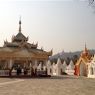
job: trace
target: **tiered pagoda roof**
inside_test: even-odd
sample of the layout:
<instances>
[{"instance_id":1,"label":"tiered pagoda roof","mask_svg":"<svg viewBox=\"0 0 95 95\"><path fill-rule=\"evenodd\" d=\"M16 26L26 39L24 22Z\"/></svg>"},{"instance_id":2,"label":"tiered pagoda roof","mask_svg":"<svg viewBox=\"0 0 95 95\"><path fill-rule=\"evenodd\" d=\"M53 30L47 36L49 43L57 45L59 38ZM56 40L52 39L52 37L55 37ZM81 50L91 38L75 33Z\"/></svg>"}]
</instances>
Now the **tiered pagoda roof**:
<instances>
[{"instance_id":1,"label":"tiered pagoda roof","mask_svg":"<svg viewBox=\"0 0 95 95\"><path fill-rule=\"evenodd\" d=\"M11 56L12 57L28 57L32 58L30 57L44 58L44 57L47 58L49 58L47 57L52 55L52 51L48 52L47 52L42 49L38 49L37 46L38 48L38 43L35 44L33 43L34 44L28 43L28 37L24 36L21 31L21 19L19 22L19 31L17 35L12 37L12 41L11 42L5 41L4 42L4 46L2 47L0 47L0 57L2 57L2 54L7 57Z\"/></svg>"}]
</instances>

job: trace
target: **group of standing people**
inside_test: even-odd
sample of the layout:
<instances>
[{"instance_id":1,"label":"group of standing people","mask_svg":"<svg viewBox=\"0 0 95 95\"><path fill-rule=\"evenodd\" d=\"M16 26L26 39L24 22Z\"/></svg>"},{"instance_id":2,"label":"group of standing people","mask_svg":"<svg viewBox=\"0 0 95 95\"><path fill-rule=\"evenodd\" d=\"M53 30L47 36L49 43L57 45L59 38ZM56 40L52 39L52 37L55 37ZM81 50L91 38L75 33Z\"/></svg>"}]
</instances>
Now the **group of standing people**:
<instances>
[{"instance_id":1,"label":"group of standing people","mask_svg":"<svg viewBox=\"0 0 95 95\"><path fill-rule=\"evenodd\" d=\"M12 76L13 75L17 75L18 76L23 75L27 76L28 75L35 76L37 71L36 67L35 69L32 67L29 68L20 66L21 65L19 65L15 67L13 66L10 70L9 75Z\"/></svg>"},{"instance_id":2,"label":"group of standing people","mask_svg":"<svg viewBox=\"0 0 95 95\"><path fill-rule=\"evenodd\" d=\"M22 68L18 65L17 69L16 67L17 73L17 75L21 75L23 72L25 76L26 75L28 74L28 69L26 67Z\"/></svg>"},{"instance_id":3,"label":"group of standing people","mask_svg":"<svg viewBox=\"0 0 95 95\"><path fill-rule=\"evenodd\" d=\"M20 66L21 65L17 65L16 67L13 66L10 71L9 74L11 76L16 76L14 75L21 76L33 76L31 77L36 76L43 75L47 75L47 69L45 70L42 69L40 70L36 68L30 67L29 68Z\"/></svg>"}]
</instances>

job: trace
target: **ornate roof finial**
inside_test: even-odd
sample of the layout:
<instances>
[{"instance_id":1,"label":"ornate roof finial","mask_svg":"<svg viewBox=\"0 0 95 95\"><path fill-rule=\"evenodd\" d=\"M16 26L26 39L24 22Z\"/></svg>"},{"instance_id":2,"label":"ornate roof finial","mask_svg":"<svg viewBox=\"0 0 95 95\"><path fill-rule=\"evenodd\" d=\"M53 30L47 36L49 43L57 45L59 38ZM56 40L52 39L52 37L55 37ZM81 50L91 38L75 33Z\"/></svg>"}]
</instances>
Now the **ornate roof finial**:
<instances>
[{"instance_id":1,"label":"ornate roof finial","mask_svg":"<svg viewBox=\"0 0 95 95\"><path fill-rule=\"evenodd\" d=\"M43 47L41 47L42 52L43 51Z\"/></svg>"},{"instance_id":2,"label":"ornate roof finial","mask_svg":"<svg viewBox=\"0 0 95 95\"><path fill-rule=\"evenodd\" d=\"M38 47L38 40L36 44Z\"/></svg>"},{"instance_id":3,"label":"ornate roof finial","mask_svg":"<svg viewBox=\"0 0 95 95\"><path fill-rule=\"evenodd\" d=\"M87 52L86 41L85 43L85 52Z\"/></svg>"},{"instance_id":4,"label":"ornate roof finial","mask_svg":"<svg viewBox=\"0 0 95 95\"><path fill-rule=\"evenodd\" d=\"M19 33L21 33L21 17L20 15L19 26Z\"/></svg>"}]
</instances>

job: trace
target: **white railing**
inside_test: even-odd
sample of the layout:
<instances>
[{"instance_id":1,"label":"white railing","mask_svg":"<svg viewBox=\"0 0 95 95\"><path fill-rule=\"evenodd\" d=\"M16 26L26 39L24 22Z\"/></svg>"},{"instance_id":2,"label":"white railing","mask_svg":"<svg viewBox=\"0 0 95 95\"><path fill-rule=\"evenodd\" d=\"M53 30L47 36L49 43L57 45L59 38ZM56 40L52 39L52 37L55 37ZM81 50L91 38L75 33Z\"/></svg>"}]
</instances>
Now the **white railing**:
<instances>
[{"instance_id":1,"label":"white railing","mask_svg":"<svg viewBox=\"0 0 95 95\"><path fill-rule=\"evenodd\" d=\"M9 76L9 70L0 70L0 76Z\"/></svg>"}]
</instances>

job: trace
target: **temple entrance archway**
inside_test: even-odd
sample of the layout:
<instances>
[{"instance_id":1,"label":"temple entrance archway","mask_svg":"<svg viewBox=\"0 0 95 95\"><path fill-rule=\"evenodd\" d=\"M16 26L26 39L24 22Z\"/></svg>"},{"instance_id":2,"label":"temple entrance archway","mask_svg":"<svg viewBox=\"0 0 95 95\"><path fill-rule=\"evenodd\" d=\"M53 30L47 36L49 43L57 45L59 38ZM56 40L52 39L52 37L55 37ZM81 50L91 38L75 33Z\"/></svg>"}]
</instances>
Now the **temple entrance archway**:
<instances>
[{"instance_id":1,"label":"temple entrance archway","mask_svg":"<svg viewBox=\"0 0 95 95\"><path fill-rule=\"evenodd\" d=\"M80 66L80 71L79 69L80 73L80 76L86 76L86 65L83 63L81 63Z\"/></svg>"}]
</instances>

